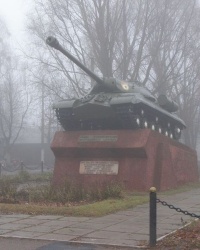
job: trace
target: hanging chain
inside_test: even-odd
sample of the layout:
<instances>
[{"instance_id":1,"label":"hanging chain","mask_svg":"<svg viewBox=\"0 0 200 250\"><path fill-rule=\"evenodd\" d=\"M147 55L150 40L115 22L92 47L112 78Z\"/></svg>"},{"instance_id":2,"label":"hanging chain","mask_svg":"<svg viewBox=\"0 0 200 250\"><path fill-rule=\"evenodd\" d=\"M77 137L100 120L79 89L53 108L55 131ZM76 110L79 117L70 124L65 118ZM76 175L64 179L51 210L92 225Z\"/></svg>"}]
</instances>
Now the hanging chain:
<instances>
[{"instance_id":1,"label":"hanging chain","mask_svg":"<svg viewBox=\"0 0 200 250\"><path fill-rule=\"evenodd\" d=\"M180 208L174 207L176 206L171 205L164 201L161 201L161 200L157 198L156 200L158 204L159 203L160 203L164 206L166 206L170 208L171 209L177 210L176 211L184 214L185 215L186 215L200 219L200 215L197 215L193 213L191 213L185 210L183 210Z\"/></svg>"}]
</instances>

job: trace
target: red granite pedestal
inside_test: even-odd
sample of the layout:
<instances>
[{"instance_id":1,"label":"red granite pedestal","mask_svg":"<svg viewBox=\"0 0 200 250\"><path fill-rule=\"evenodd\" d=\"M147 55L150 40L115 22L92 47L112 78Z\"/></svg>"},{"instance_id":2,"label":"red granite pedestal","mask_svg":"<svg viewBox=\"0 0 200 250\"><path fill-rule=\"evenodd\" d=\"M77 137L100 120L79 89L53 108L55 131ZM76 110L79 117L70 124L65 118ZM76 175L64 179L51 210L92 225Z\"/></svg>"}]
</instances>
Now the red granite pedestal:
<instances>
[{"instance_id":1,"label":"red granite pedestal","mask_svg":"<svg viewBox=\"0 0 200 250\"><path fill-rule=\"evenodd\" d=\"M191 182L196 182L199 180L196 151L184 145L158 133L147 129L134 131L129 130L82 131L70 132L56 132L51 147L55 157L55 164L53 180L53 185L61 185L66 179L78 181L84 186L91 186L95 183L114 181L124 184L127 189L132 190L147 191L151 186L155 186L159 190L166 190L172 188Z\"/></svg>"}]
</instances>

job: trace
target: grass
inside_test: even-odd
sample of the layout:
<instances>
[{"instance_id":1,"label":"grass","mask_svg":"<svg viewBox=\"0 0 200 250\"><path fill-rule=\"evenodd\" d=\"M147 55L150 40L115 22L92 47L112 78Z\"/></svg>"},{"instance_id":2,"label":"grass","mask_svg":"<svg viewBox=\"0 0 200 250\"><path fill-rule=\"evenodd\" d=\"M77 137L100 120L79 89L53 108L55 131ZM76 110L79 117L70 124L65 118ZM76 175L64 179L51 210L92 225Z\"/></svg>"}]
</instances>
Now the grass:
<instances>
[{"instance_id":1,"label":"grass","mask_svg":"<svg viewBox=\"0 0 200 250\"><path fill-rule=\"evenodd\" d=\"M165 195L173 195L175 194L184 192L189 191L196 188L200 188L200 182L197 182L193 183L188 183L179 187L172 189L168 189L170 190L158 192L158 194Z\"/></svg>"},{"instance_id":2,"label":"grass","mask_svg":"<svg viewBox=\"0 0 200 250\"><path fill-rule=\"evenodd\" d=\"M121 210L129 209L141 204L147 203L149 200L148 192L130 192L125 194L123 198L119 199L107 199L107 200L92 202L94 203L79 205L82 203L76 204L71 204L63 205L56 203L44 204L46 203L40 204L33 204L29 203L25 204L8 204L0 203L0 213L10 214L11 213L16 213L36 215L44 214L49 215L75 216L98 217L103 216L107 214L114 213ZM191 190L195 188L200 188L200 183L191 183L175 189L163 192L159 192L158 195L171 195Z\"/></svg>"},{"instance_id":3,"label":"grass","mask_svg":"<svg viewBox=\"0 0 200 250\"><path fill-rule=\"evenodd\" d=\"M142 204L147 203L149 199L148 192L127 192L122 199L109 199L101 201L94 202L89 204L80 205L70 205L50 204L43 204L39 205L33 204L0 204L0 213L10 214L15 213L27 214L34 215L42 215L40 214L49 215L74 216L95 217L99 217L116 212L122 210L133 208L138 205ZM200 221L196 221L189 226L175 232L157 243L156 247L148 248L145 249L160 250L175 250L173 249L182 250L195 250L200 249L200 240L199 236L200 228ZM158 192L158 196L161 195L172 195L184 192L189 191L196 188L200 188L200 183L189 183L178 188L169 190L164 192Z\"/></svg>"},{"instance_id":4,"label":"grass","mask_svg":"<svg viewBox=\"0 0 200 250\"><path fill-rule=\"evenodd\" d=\"M97 217L134 207L140 204L147 203L149 200L149 192L125 192L120 199L121 187L113 185L115 186L110 186L115 189L108 189L106 192L106 197L105 201L98 189L93 188L93 195L94 200L90 200L84 199L77 202L73 201L65 203L61 203L60 199L51 199L54 198L49 191L50 199L45 200L41 194L43 194L45 190L40 191L40 187L37 186L36 190L40 194L34 193L37 199L33 201L33 197L31 196L32 199L26 200L22 203L16 204L12 204L0 203L0 213L10 214L11 213L17 213L38 215L41 214L52 215L75 216ZM7 180L7 178L1 180L2 185L1 190L7 190L11 193L11 197L13 192L11 183L15 184L14 180L19 181L25 182L33 180L38 181L46 181L51 180L52 174L47 173L41 174L32 175L28 176L27 173L21 173L17 177L13 177L13 181ZM173 189L163 192L158 192L158 198L160 194L161 195L173 195L177 193L185 192L200 187L200 182L196 183L190 183L177 188ZM113 196L115 193L120 197ZM62 197L60 192L58 198ZM67 191L69 188L67 185ZM39 199L41 195L42 199ZM66 193L66 190L63 192ZM96 197L100 195L100 197Z\"/></svg>"},{"instance_id":5,"label":"grass","mask_svg":"<svg viewBox=\"0 0 200 250\"><path fill-rule=\"evenodd\" d=\"M24 186L24 189L17 190L16 184L21 181L37 179L38 181L38 177L29 176L25 171L18 176L13 178L0 178L0 196L1 200L0 207L0 213L8 213L41 214L71 216L92 216L96 217L101 216L121 210L133 207L148 201L148 197L147 192L145 195L137 193L131 195L124 192L123 186L118 183L111 182L107 183L94 183L94 185L87 190L70 180L71 181L66 180L65 184L61 187L56 189L50 185L50 182L40 186ZM40 177L44 182L44 176Z\"/></svg>"},{"instance_id":6,"label":"grass","mask_svg":"<svg viewBox=\"0 0 200 250\"><path fill-rule=\"evenodd\" d=\"M148 200L148 196L144 196L126 196L122 199L109 199L89 204L76 206L57 206L56 204L52 205L48 205L42 204L44 205L22 204L24 205L18 204L0 204L0 212L7 214L14 213L18 213L36 215L44 214L47 215L52 215L75 216L98 217L122 210L135 207L140 204L146 203Z\"/></svg>"}]
</instances>

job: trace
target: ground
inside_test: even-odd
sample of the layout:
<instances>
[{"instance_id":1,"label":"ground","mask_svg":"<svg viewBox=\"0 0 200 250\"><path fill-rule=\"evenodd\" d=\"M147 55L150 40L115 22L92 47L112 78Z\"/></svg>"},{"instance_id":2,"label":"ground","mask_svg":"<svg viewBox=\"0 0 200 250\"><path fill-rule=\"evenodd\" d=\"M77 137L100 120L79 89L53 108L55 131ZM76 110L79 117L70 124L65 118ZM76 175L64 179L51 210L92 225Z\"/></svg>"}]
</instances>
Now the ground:
<instances>
[{"instance_id":1,"label":"ground","mask_svg":"<svg viewBox=\"0 0 200 250\"><path fill-rule=\"evenodd\" d=\"M150 249L161 250L199 250L200 248L200 222L199 220L195 222L194 222L190 225L181 229L170 235L166 237L162 240L157 243L156 247Z\"/></svg>"}]
</instances>

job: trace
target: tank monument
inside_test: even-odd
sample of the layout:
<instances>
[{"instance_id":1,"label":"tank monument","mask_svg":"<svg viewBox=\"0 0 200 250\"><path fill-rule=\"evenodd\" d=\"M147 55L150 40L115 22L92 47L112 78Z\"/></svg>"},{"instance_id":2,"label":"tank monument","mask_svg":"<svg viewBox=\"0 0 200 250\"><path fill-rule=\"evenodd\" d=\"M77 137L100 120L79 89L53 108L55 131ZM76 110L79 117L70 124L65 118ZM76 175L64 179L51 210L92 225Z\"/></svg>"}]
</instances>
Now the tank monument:
<instances>
[{"instance_id":1,"label":"tank monument","mask_svg":"<svg viewBox=\"0 0 200 250\"><path fill-rule=\"evenodd\" d=\"M112 78L101 78L87 68L60 45L56 38L52 37L48 37L46 41L48 45L61 52L72 61L93 79L96 83L89 93L85 96L79 99L69 99L60 101L54 104L54 108L56 112L57 118L64 130L56 132L51 145L52 150L55 156L55 164L53 180L53 185L60 185L67 179L75 180L85 186L95 183L115 181L121 183L129 190L137 190L146 191L153 185L159 190L165 190L176 187L191 182L195 182L199 180L196 151L179 142L182 130L186 128L185 124L175 113L178 109L178 105L173 101L169 100L165 95L160 95L157 99L145 88L140 86L135 82L128 82Z\"/></svg>"}]
</instances>

